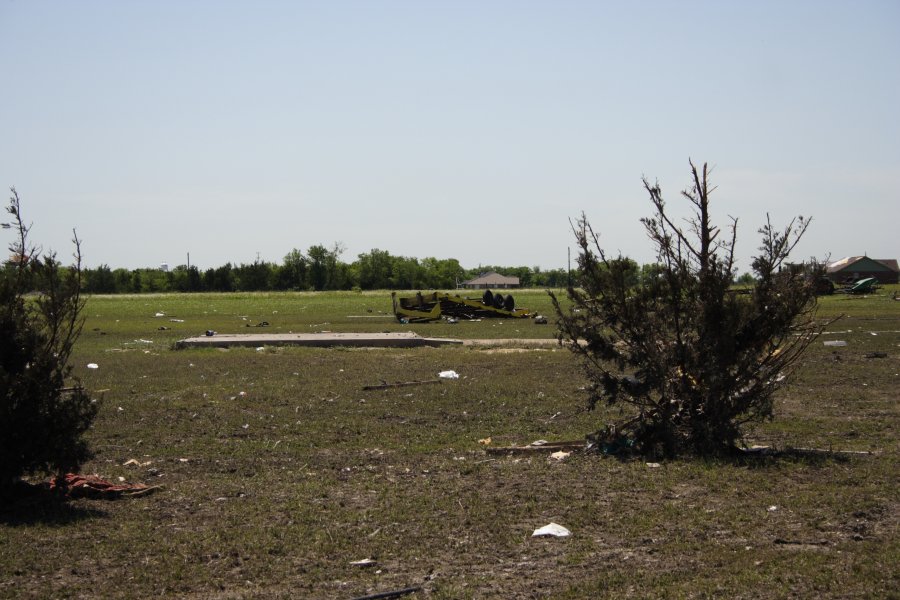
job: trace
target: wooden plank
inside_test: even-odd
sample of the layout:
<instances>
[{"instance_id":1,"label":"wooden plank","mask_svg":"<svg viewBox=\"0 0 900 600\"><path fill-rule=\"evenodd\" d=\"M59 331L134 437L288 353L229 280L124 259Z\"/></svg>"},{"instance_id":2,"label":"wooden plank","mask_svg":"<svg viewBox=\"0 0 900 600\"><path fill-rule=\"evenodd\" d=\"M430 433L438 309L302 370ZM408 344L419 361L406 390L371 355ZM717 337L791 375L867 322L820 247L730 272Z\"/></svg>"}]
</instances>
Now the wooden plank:
<instances>
[{"instance_id":1,"label":"wooden plank","mask_svg":"<svg viewBox=\"0 0 900 600\"><path fill-rule=\"evenodd\" d=\"M486 453L494 455L499 454L520 454L543 453L551 453L559 451L580 451L585 449L586 445L585 440L575 441L549 442L544 444L536 445L497 447L489 447L485 448Z\"/></svg>"}]
</instances>

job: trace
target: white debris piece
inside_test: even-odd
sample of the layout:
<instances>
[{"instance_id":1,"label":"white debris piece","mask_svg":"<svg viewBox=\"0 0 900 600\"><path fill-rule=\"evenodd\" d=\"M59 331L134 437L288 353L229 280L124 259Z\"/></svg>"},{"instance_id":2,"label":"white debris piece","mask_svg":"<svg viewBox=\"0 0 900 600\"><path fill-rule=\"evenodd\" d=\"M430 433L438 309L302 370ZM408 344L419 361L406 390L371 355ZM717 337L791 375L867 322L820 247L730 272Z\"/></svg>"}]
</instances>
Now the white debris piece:
<instances>
[{"instance_id":1,"label":"white debris piece","mask_svg":"<svg viewBox=\"0 0 900 600\"><path fill-rule=\"evenodd\" d=\"M99 365L95 363L88 363L87 366L88 369L98 369L99 367Z\"/></svg>"},{"instance_id":2,"label":"white debris piece","mask_svg":"<svg viewBox=\"0 0 900 600\"><path fill-rule=\"evenodd\" d=\"M350 565L363 567L367 567L374 566L378 562L373 559L368 558L350 562Z\"/></svg>"},{"instance_id":3,"label":"white debris piece","mask_svg":"<svg viewBox=\"0 0 900 600\"><path fill-rule=\"evenodd\" d=\"M448 371L443 371L438 374L439 378L446 379L459 379L459 374L452 370L446 370Z\"/></svg>"},{"instance_id":4,"label":"white debris piece","mask_svg":"<svg viewBox=\"0 0 900 600\"><path fill-rule=\"evenodd\" d=\"M567 528L552 522L551 523L535 530L532 535L532 537L550 536L557 537L567 537L571 535L571 533Z\"/></svg>"}]
</instances>

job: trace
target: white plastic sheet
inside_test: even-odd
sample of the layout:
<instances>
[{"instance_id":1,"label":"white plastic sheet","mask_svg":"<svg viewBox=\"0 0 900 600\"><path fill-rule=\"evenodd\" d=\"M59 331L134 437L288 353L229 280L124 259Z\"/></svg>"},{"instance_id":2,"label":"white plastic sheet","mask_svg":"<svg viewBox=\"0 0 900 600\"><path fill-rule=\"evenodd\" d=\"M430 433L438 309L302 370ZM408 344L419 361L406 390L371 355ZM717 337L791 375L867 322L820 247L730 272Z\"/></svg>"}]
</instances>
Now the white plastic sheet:
<instances>
[{"instance_id":1,"label":"white plastic sheet","mask_svg":"<svg viewBox=\"0 0 900 600\"><path fill-rule=\"evenodd\" d=\"M571 535L571 533L567 528L552 522L551 523L535 530L532 535L532 537L550 536L557 537L567 537Z\"/></svg>"}]
</instances>

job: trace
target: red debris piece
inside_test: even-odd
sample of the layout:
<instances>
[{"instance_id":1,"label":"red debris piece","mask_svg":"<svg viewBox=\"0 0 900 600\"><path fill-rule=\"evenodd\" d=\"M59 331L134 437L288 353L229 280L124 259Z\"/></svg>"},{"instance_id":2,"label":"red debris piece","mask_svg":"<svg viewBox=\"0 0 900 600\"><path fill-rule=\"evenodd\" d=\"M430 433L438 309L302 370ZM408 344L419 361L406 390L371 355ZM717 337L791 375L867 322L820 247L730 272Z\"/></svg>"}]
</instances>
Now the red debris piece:
<instances>
[{"instance_id":1,"label":"red debris piece","mask_svg":"<svg viewBox=\"0 0 900 600\"><path fill-rule=\"evenodd\" d=\"M143 494L158 488L159 486L152 487L142 484L115 484L105 480L96 475L84 475L68 473L61 477L50 480L49 489L62 491L70 498L83 498L114 499L125 495L130 496Z\"/></svg>"}]
</instances>

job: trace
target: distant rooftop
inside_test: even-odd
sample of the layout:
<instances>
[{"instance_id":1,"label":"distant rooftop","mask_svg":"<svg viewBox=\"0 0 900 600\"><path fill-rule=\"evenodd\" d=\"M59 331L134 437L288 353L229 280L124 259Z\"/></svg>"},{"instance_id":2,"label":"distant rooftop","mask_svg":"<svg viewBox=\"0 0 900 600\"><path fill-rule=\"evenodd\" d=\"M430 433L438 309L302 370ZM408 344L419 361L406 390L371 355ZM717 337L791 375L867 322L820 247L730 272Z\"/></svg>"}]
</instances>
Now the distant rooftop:
<instances>
[{"instance_id":1,"label":"distant rooftop","mask_svg":"<svg viewBox=\"0 0 900 600\"><path fill-rule=\"evenodd\" d=\"M488 272L480 275L479 277L463 282L463 285L470 286L518 286L520 281L518 277L501 275L495 272Z\"/></svg>"},{"instance_id":2,"label":"distant rooftop","mask_svg":"<svg viewBox=\"0 0 900 600\"><path fill-rule=\"evenodd\" d=\"M850 257L846 257L830 263L826 267L826 271L829 273L840 271L853 264L861 260L870 257L862 256L852 256ZM892 271L900 271L900 266L896 259L874 259L870 258L870 260L880 263Z\"/></svg>"}]
</instances>

